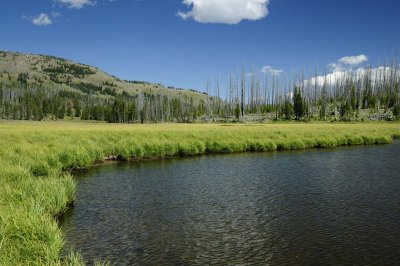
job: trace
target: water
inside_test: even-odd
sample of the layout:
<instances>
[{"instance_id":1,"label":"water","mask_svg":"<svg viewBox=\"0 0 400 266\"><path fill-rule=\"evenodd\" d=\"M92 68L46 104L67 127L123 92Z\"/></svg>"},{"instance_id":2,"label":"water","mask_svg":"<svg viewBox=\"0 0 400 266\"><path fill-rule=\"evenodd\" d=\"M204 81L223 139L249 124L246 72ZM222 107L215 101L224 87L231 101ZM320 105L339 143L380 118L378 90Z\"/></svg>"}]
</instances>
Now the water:
<instances>
[{"instance_id":1,"label":"water","mask_svg":"<svg viewBox=\"0 0 400 266\"><path fill-rule=\"evenodd\" d=\"M254 153L230 155L205 156L104 166L78 178L77 196L75 206L62 222L68 244L81 252L88 263L92 263L94 258L107 260L118 265L302 265L400 265L400 142L390 145L339 148L331 150L313 150L294 152Z\"/></svg>"}]
</instances>

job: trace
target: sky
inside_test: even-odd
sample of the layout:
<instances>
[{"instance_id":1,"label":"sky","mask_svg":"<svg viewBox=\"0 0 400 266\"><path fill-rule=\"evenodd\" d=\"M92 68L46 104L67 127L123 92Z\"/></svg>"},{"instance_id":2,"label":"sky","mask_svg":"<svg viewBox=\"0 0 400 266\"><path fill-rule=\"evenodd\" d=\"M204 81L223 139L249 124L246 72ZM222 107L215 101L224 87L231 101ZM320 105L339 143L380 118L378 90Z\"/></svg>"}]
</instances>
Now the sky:
<instances>
[{"instance_id":1,"label":"sky","mask_svg":"<svg viewBox=\"0 0 400 266\"><path fill-rule=\"evenodd\" d=\"M386 58L390 58L400 49L400 0L394 0L239 0L2 0L0 7L0 50L52 55L95 66L122 79L148 81L178 87L206 91L207 80L227 80L230 73L240 73L243 65L247 72L262 75L280 76L297 71L337 71L346 67L355 67L368 65L379 66Z\"/></svg>"}]
</instances>

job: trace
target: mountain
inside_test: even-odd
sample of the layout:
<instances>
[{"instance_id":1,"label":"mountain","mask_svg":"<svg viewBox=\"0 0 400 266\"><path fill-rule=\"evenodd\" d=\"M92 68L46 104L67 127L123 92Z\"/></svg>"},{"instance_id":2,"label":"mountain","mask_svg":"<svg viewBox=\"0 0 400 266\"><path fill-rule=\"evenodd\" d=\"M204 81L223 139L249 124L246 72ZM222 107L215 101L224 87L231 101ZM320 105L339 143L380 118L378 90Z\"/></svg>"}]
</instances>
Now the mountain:
<instances>
[{"instance_id":1,"label":"mountain","mask_svg":"<svg viewBox=\"0 0 400 266\"><path fill-rule=\"evenodd\" d=\"M133 96L142 93L154 95L163 95L187 97L191 97L198 101L207 97L204 93L192 90L187 90L171 87L165 87L160 84L156 84L143 81L134 81L122 80L105 72L98 68L54 56L42 55L26 54L15 52L0 51L0 81L8 79L14 79L25 82L28 84L40 84L49 88L57 88L69 91L91 94L100 97L114 97L119 94L126 93Z\"/></svg>"},{"instance_id":2,"label":"mountain","mask_svg":"<svg viewBox=\"0 0 400 266\"><path fill-rule=\"evenodd\" d=\"M111 122L133 123L138 122L193 122L209 113L210 107L220 100L197 91L164 86L144 81L133 81L121 80L95 67L52 56L27 54L12 52L0 51L0 118L25 120L60 119L67 117L79 117L84 120L101 120Z\"/></svg>"}]
</instances>

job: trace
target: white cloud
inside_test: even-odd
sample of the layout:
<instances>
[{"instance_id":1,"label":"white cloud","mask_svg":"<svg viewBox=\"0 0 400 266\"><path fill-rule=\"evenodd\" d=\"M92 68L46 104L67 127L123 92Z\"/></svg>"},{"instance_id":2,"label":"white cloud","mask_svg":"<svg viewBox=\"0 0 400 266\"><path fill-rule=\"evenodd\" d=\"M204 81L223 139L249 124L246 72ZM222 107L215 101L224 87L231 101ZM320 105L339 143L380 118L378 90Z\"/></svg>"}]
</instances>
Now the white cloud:
<instances>
[{"instance_id":1,"label":"white cloud","mask_svg":"<svg viewBox=\"0 0 400 266\"><path fill-rule=\"evenodd\" d=\"M267 65L265 66L261 69L261 73L262 72L266 74L271 74L273 76L278 76L284 71L281 69L275 69L270 66Z\"/></svg>"},{"instance_id":2,"label":"white cloud","mask_svg":"<svg viewBox=\"0 0 400 266\"><path fill-rule=\"evenodd\" d=\"M351 68L361 64L367 61L368 61L368 57L366 55L360 54L361 55L353 56L346 56L339 59L335 62L331 63L327 66L331 69L333 73L340 72L345 72L351 70Z\"/></svg>"},{"instance_id":3,"label":"white cloud","mask_svg":"<svg viewBox=\"0 0 400 266\"><path fill-rule=\"evenodd\" d=\"M67 6L68 8L72 8L79 9L85 6L86 5L94 5L96 2L92 0L54 0L56 1Z\"/></svg>"},{"instance_id":4,"label":"white cloud","mask_svg":"<svg viewBox=\"0 0 400 266\"><path fill-rule=\"evenodd\" d=\"M51 12L50 14L42 13L36 16L31 16L23 15L21 19L26 20L31 22L35 25L40 26L47 26L56 23L58 23L58 20L56 20L62 16L60 13L56 12Z\"/></svg>"},{"instance_id":5,"label":"white cloud","mask_svg":"<svg viewBox=\"0 0 400 266\"><path fill-rule=\"evenodd\" d=\"M31 18L28 20L32 21L33 24L39 26L44 26L51 25L52 23L52 21L48 15L44 13L42 13L37 16Z\"/></svg>"},{"instance_id":6,"label":"white cloud","mask_svg":"<svg viewBox=\"0 0 400 266\"><path fill-rule=\"evenodd\" d=\"M269 3L269 0L183 0L183 3L192 8L192 10L185 12L178 12L179 16L184 19L192 18L196 21L202 23L213 23L236 24L244 20L256 20L264 18L268 15L268 11L267 7Z\"/></svg>"},{"instance_id":7,"label":"white cloud","mask_svg":"<svg viewBox=\"0 0 400 266\"><path fill-rule=\"evenodd\" d=\"M347 56L343 57L338 60L339 63L351 66L355 66L365 62L368 61L368 57L362 54L361 55L355 56Z\"/></svg>"},{"instance_id":8,"label":"white cloud","mask_svg":"<svg viewBox=\"0 0 400 266\"><path fill-rule=\"evenodd\" d=\"M366 68L362 67L354 70L346 70L333 72L326 75L317 76L310 79L304 81L305 86L307 84L321 86L325 84L329 86L333 86L337 82L343 81L348 78L356 81L363 80L367 74L371 81L373 85L385 76L387 77L391 75L396 75L400 78L400 70L397 70L397 74L395 73L393 68L380 66L375 68Z\"/></svg>"},{"instance_id":9,"label":"white cloud","mask_svg":"<svg viewBox=\"0 0 400 266\"><path fill-rule=\"evenodd\" d=\"M336 71L325 75L323 75L315 77L312 78L304 81L304 84L308 84L320 86L323 86L324 84L329 85L334 85L336 81L343 79L346 76L347 72L345 71Z\"/></svg>"}]
</instances>

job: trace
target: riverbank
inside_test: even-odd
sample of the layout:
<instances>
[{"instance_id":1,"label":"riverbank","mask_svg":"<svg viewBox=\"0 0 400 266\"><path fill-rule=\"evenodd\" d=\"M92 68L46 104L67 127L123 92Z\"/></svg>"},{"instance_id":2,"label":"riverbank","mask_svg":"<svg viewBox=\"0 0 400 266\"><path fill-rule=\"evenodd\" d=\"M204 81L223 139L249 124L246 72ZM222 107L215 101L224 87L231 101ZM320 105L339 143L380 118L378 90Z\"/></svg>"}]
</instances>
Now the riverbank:
<instances>
[{"instance_id":1,"label":"riverbank","mask_svg":"<svg viewBox=\"0 0 400 266\"><path fill-rule=\"evenodd\" d=\"M251 151L264 151L315 148L325 148L344 145L380 144L389 143L396 138L400 138L400 123L327 123L305 124L301 123L275 124L171 124L129 125L59 122L23 122L1 121L0 126L0 177L2 184L0 191L0 265L30 264L34 265L63 264L59 257L64 244L64 239L54 217L65 210L74 199L75 183L68 171L89 168L96 162L103 159L134 160L163 158L181 155L193 155L209 153L227 153ZM78 257L72 254L70 260L80 264Z\"/></svg>"}]
</instances>

